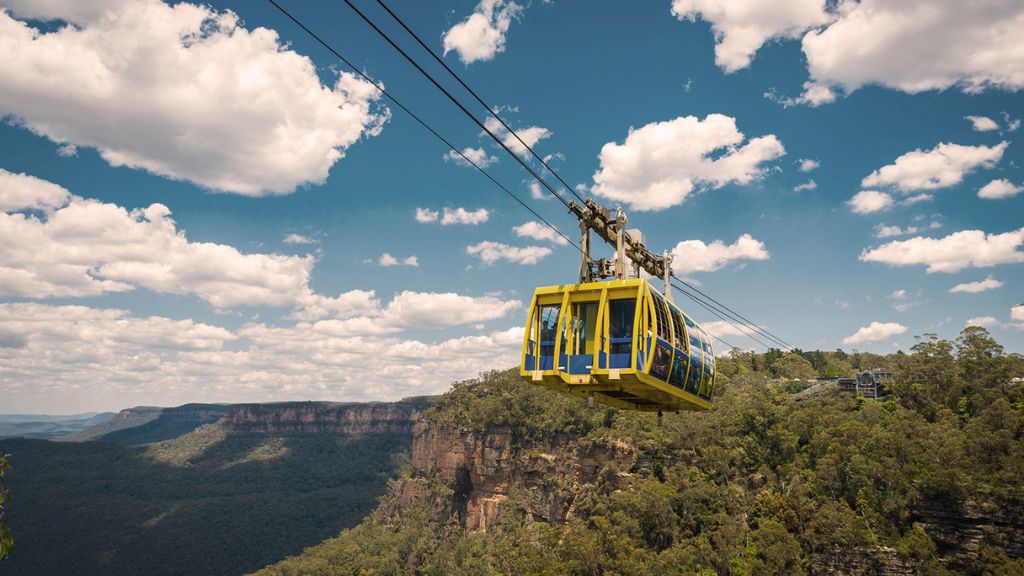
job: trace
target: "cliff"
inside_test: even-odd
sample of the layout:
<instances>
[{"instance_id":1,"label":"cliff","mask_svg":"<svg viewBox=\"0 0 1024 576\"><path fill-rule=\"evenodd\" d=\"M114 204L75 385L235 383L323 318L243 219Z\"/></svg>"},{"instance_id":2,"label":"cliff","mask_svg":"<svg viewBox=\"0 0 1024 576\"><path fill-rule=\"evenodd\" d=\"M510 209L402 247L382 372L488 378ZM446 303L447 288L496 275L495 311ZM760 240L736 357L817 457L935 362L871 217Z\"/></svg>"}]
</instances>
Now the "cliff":
<instances>
[{"instance_id":1,"label":"cliff","mask_svg":"<svg viewBox=\"0 0 1024 576\"><path fill-rule=\"evenodd\" d=\"M556 435L539 444L523 444L509 426L498 426L481 433L464 430L450 424L432 424L428 419L420 419L415 427L410 475L393 484L394 501L386 513L394 516L430 495L430 484L438 484L450 490L451 500L441 504L434 517L442 523L453 523L467 529L485 531L500 521L502 514L511 507L523 513L532 521L560 524L572 517L576 498L583 488L596 482L602 470L614 470L616 476L628 476L637 464L637 451L627 443L616 439L591 439L569 434Z\"/></svg>"},{"instance_id":2,"label":"cliff","mask_svg":"<svg viewBox=\"0 0 1024 576\"><path fill-rule=\"evenodd\" d=\"M414 420L429 404L429 400L408 400L392 403L353 403L297 402L262 404L242 404L230 406L224 414L220 426L233 433L288 435L293 434L320 434L353 435L377 433L412 434Z\"/></svg>"}]
</instances>

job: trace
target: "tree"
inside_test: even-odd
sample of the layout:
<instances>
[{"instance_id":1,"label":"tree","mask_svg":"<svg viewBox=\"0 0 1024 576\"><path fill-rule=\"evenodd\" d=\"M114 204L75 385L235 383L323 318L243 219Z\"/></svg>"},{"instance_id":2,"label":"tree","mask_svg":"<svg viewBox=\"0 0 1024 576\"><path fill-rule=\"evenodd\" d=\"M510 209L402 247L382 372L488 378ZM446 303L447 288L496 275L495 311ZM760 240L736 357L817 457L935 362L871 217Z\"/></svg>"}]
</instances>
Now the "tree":
<instances>
[{"instance_id":1,"label":"tree","mask_svg":"<svg viewBox=\"0 0 1024 576\"><path fill-rule=\"evenodd\" d=\"M816 378L817 372L809 361L800 355L793 353L786 353L774 360L771 366L772 371L780 378L807 380L812 380Z\"/></svg>"},{"instance_id":2,"label":"tree","mask_svg":"<svg viewBox=\"0 0 1024 576\"><path fill-rule=\"evenodd\" d=\"M5 505L10 499L9 490L4 489L2 482L0 482L0 561L9 555L13 547L13 539L7 522L4 517L5 515ZM4 476L9 466L9 455L5 455L0 458L0 479Z\"/></svg>"}]
</instances>

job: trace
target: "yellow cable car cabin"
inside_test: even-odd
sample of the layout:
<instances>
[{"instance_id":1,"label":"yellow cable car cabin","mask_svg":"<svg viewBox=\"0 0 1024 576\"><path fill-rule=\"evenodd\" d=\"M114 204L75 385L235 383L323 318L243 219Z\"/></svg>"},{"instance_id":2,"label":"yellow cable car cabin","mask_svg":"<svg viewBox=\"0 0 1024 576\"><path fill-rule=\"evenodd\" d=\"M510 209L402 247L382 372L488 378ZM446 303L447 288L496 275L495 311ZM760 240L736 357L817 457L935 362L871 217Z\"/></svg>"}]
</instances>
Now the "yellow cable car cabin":
<instances>
[{"instance_id":1,"label":"yellow cable car cabin","mask_svg":"<svg viewBox=\"0 0 1024 576\"><path fill-rule=\"evenodd\" d=\"M711 409L715 381L715 358L709 337L693 320L643 279L632 278L537 288L528 313L519 374L526 380L556 391L592 399L604 404L625 409L662 412Z\"/></svg>"}]
</instances>

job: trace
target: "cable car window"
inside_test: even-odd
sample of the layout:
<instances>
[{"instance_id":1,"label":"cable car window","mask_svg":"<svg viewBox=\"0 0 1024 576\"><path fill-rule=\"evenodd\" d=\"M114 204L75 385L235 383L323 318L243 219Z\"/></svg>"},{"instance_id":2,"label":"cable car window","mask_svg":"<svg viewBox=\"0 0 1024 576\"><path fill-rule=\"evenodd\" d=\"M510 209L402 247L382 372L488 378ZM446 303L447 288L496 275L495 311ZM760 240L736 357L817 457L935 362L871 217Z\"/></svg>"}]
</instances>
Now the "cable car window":
<instances>
[{"instance_id":1,"label":"cable car window","mask_svg":"<svg viewBox=\"0 0 1024 576\"><path fill-rule=\"evenodd\" d=\"M666 313L666 306L664 301L660 296L652 292L654 309L655 311L657 336L668 342L670 337L669 333L668 320Z\"/></svg>"},{"instance_id":2,"label":"cable car window","mask_svg":"<svg viewBox=\"0 0 1024 576\"><path fill-rule=\"evenodd\" d=\"M701 353L698 351L691 355L691 363L689 373L687 380L686 390L692 393L696 394L700 387L701 383L701 374L703 370Z\"/></svg>"},{"instance_id":3,"label":"cable car window","mask_svg":"<svg viewBox=\"0 0 1024 576\"><path fill-rule=\"evenodd\" d=\"M555 304L551 305L542 305L538 317L540 333L540 356L554 356L555 339L557 328L557 322L560 310L560 305Z\"/></svg>"},{"instance_id":4,"label":"cable car window","mask_svg":"<svg viewBox=\"0 0 1024 576\"><path fill-rule=\"evenodd\" d=\"M626 300L609 300L609 318L610 354L631 354L632 348L633 326L636 307L636 302L632 299Z\"/></svg>"},{"instance_id":5,"label":"cable car window","mask_svg":"<svg viewBox=\"0 0 1024 576\"><path fill-rule=\"evenodd\" d=\"M685 333L683 329L683 324L679 313L674 310L669 310L672 312L672 316L674 332L674 339L673 344L675 348L684 351L686 350L685 339Z\"/></svg>"},{"instance_id":6,"label":"cable car window","mask_svg":"<svg viewBox=\"0 0 1024 576\"><path fill-rule=\"evenodd\" d=\"M653 376L661 380L668 380L669 367L671 356L670 349L660 342L656 346L654 352L654 356L650 373Z\"/></svg>"},{"instance_id":7,"label":"cable car window","mask_svg":"<svg viewBox=\"0 0 1024 576\"><path fill-rule=\"evenodd\" d=\"M691 330L695 328L696 326L692 319L687 315L684 314L684 319L686 327Z\"/></svg>"}]
</instances>

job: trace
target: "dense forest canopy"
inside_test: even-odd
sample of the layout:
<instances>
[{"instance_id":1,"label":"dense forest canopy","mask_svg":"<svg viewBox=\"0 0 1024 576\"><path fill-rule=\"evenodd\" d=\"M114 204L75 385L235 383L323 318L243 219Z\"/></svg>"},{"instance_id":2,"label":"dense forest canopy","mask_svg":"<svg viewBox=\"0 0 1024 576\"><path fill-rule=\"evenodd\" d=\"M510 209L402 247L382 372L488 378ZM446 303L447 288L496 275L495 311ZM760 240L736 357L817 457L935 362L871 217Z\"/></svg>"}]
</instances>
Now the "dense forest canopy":
<instances>
[{"instance_id":1,"label":"dense forest canopy","mask_svg":"<svg viewBox=\"0 0 1024 576\"><path fill-rule=\"evenodd\" d=\"M926 334L910 351L886 355L821 351L759 354L735 351L719 360L719 392L712 412L667 415L660 429L651 415L597 407L523 383L514 372L495 372L454 386L426 416L430 423L481 433L499 426L511 429L523 450L539 450L545 438L566 433L584 442L611 438L628 443L643 453L646 464L628 471L606 466L593 484L578 487L572 516L564 523L533 522L519 511L513 486L500 523L483 534L436 520L437 503L453 497L449 486L433 485L431 496L393 516L394 495L385 497L377 513L339 536L258 573L262 576L349 574L652 574L805 575L826 560L857 550L866 553L868 574L890 560L915 573L1024 575L1022 541L987 541L973 550L945 549L938 534L922 518L928 509L979 515L1007 526L1024 526L1024 357L1006 353L985 329L970 327L953 342ZM799 401L794 396L816 376L850 375L858 370L878 368L893 372L892 395L875 401L835 393Z\"/></svg>"}]
</instances>

